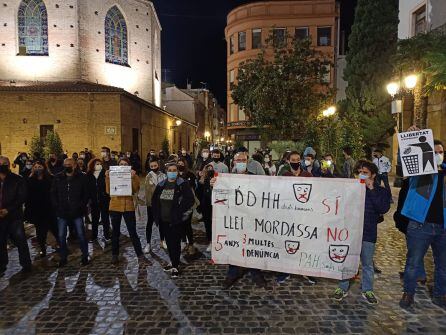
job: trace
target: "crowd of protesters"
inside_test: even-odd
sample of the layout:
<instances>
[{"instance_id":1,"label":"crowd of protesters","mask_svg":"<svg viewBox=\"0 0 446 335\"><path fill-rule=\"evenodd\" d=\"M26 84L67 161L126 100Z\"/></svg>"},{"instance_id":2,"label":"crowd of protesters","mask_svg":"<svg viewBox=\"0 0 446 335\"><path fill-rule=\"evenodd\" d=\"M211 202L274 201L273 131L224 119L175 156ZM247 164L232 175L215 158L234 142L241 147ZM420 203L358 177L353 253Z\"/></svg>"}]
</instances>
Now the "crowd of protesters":
<instances>
[{"instance_id":1,"label":"crowd of protesters","mask_svg":"<svg viewBox=\"0 0 446 335\"><path fill-rule=\"evenodd\" d=\"M40 257L46 257L48 231L54 236L61 267L68 263L67 235L78 240L82 255L80 265L88 265L91 261L87 245L99 239L99 225L103 227L103 241L111 244L111 260L113 264L119 263L120 226L123 220L139 262L145 263L147 254L152 252L152 232L154 224L159 228L160 247L167 250L171 263L164 269L174 278L180 277L180 258L182 253L191 256L197 254L192 226L193 217L204 223L209 252L212 246L212 189L219 175L226 173L291 177L342 178L359 178L365 184L366 190L362 249L360 258L362 266L361 287L363 297L368 304L376 304L378 300L373 291L374 273L379 272L373 261L378 234L377 226L389 210L392 199L388 177L391 167L390 161L378 149L373 152L373 161L365 160L354 162L352 148L344 147L342 164L339 168L332 153L319 154L310 146L302 152L288 150L274 163L270 150L257 150L251 156L245 147L225 150L202 148L196 157L183 149L174 154L151 149L143 163L137 152L117 153L104 146L97 158L89 149L61 157L51 153L47 161L30 159L25 153L20 153L11 165L19 171L20 176L12 173L9 158L0 157L0 275L5 272L8 261L7 244L9 238L18 249L20 264L25 272L31 271L32 264L25 234L23 221L27 221L35 226ZM435 141L435 152L439 174L404 179L394 218L397 228L407 235L407 259L404 274L404 293L400 303L405 309L413 305L417 282L426 279L423 258L431 246L435 263L435 277L432 301L446 309L446 193L444 173L446 169L443 146L440 141ZM132 196L110 196L110 166L132 166ZM266 283L262 271L229 265L224 285L227 290L249 271L256 286L265 287ZM146 241L144 249L136 228L136 214L139 194L143 194L147 210ZM349 293L349 280L340 282L333 295L334 300L342 301ZM278 284L285 282L290 275L279 272L275 277ZM86 222L91 224L90 239L86 233ZM311 284L317 284L316 278L304 277Z\"/></svg>"}]
</instances>

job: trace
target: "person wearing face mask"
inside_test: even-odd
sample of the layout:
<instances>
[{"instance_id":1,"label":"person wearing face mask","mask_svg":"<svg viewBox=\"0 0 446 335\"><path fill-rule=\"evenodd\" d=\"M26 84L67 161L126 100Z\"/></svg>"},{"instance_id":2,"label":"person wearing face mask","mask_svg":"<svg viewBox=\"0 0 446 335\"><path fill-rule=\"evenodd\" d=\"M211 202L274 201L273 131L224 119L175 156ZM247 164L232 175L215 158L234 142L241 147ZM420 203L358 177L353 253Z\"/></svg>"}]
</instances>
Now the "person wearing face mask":
<instances>
[{"instance_id":1,"label":"person wearing face mask","mask_svg":"<svg viewBox=\"0 0 446 335\"><path fill-rule=\"evenodd\" d=\"M33 162L31 160L27 159L25 163L25 165L23 170L20 175L25 178L28 178L30 176L33 164Z\"/></svg>"},{"instance_id":2,"label":"person wearing face mask","mask_svg":"<svg viewBox=\"0 0 446 335\"><path fill-rule=\"evenodd\" d=\"M215 171L218 173L229 173L229 171L228 166L224 163L222 161L221 156L222 154L220 150L218 149L214 149L212 152L212 162L210 163L213 167L214 171Z\"/></svg>"},{"instance_id":3,"label":"person wearing face mask","mask_svg":"<svg viewBox=\"0 0 446 335\"><path fill-rule=\"evenodd\" d=\"M102 147L101 150L101 152L102 166L105 171L108 171L110 168L110 166L115 166L118 164L116 160L116 156L114 157L111 156L110 148L106 147Z\"/></svg>"},{"instance_id":4,"label":"person wearing face mask","mask_svg":"<svg viewBox=\"0 0 446 335\"><path fill-rule=\"evenodd\" d=\"M404 274L404 292L399 305L403 308L410 308L413 304L419 276L422 271L423 261L429 247L431 247L435 266L435 273L432 302L446 310L446 192L445 179L446 164L444 160L444 147L441 141L435 139L434 143L435 161L438 167L438 174L409 177L406 185L407 191L404 199L398 199L402 204L401 215L408 219L406 230L407 258ZM418 128L412 127L408 131L420 130ZM400 195L405 194L402 189Z\"/></svg>"},{"instance_id":5,"label":"person wearing face mask","mask_svg":"<svg viewBox=\"0 0 446 335\"><path fill-rule=\"evenodd\" d=\"M161 171L165 173L165 164L167 160L168 154L162 150L160 150L158 155L160 167Z\"/></svg>"},{"instance_id":6,"label":"person wearing face mask","mask_svg":"<svg viewBox=\"0 0 446 335\"><path fill-rule=\"evenodd\" d=\"M195 166L195 170L196 176L198 180L202 177L203 170L206 165L211 163L212 161L211 157L209 155L210 152L208 148L204 148L201 150L201 154L197 158ZM201 198L203 194L203 189L202 184L198 183L195 190L195 193L198 199L202 199ZM195 214L198 220L202 219L201 207L201 203L196 209L197 214Z\"/></svg>"},{"instance_id":7,"label":"person wearing face mask","mask_svg":"<svg viewBox=\"0 0 446 335\"><path fill-rule=\"evenodd\" d=\"M83 173L86 173L87 171L87 165L86 167L84 159L78 158L77 161L78 166L79 170Z\"/></svg>"},{"instance_id":8,"label":"person wearing face mask","mask_svg":"<svg viewBox=\"0 0 446 335\"><path fill-rule=\"evenodd\" d=\"M390 159L382 155L382 150L376 148L373 152L373 163L378 167L379 173L377 179L378 184L384 183L384 187L391 193L391 190L389 182L388 175L391 171L391 164ZM393 201L391 198L391 203L393 203Z\"/></svg>"},{"instance_id":9,"label":"person wearing face mask","mask_svg":"<svg viewBox=\"0 0 446 335\"><path fill-rule=\"evenodd\" d=\"M139 260L139 262L144 263L146 262L139 237L136 230L136 220L135 209L136 209L133 195L138 194L140 187L140 183L139 178L135 170L131 170L132 192L132 196L111 196L110 205L109 209L112 227L112 263L116 265L119 263L119 243L121 222L123 218L124 220L136 254ZM106 171L106 192L110 195L110 182L109 171ZM119 166L130 166L130 161L125 158L121 158L118 163Z\"/></svg>"},{"instance_id":10,"label":"person wearing face mask","mask_svg":"<svg viewBox=\"0 0 446 335\"><path fill-rule=\"evenodd\" d=\"M77 152L74 152L72 155L72 160L73 158L76 162L78 160L79 156Z\"/></svg>"},{"instance_id":11,"label":"person wearing face mask","mask_svg":"<svg viewBox=\"0 0 446 335\"><path fill-rule=\"evenodd\" d=\"M325 154L323 159L321 163L321 177L327 178L331 178L338 177L338 175L335 162L332 154Z\"/></svg>"},{"instance_id":12,"label":"person wearing face mask","mask_svg":"<svg viewBox=\"0 0 446 335\"><path fill-rule=\"evenodd\" d=\"M209 164L205 167L199 182L199 183L203 185L203 193L200 201L203 217L204 227L205 225L206 236L208 243L207 252L211 252L212 244L212 188L209 182L215 177L215 172L214 168L212 164Z\"/></svg>"},{"instance_id":13,"label":"person wearing face mask","mask_svg":"<svg viewBox=\"0 0 446 335\"><path fill-rule=\"evenodd\" d=\"M284 164L281 168L278 173L278 176L286 176L307 177L312 177L312 174L310 172L306 171L302 168L301 161L301 157L298 151L292 151L288 156L288 162Z\"/></svg>"},{"instance_id":14,"label":"person wearing face mask","mask_svg":"<svg viewBox=\"0 0 446 335\"><path fill-rule=\"evenodd\" d=\"M378 302L373 290L374 276L374 267L373 260L377 238L377 228L380 216L388 212L390 208L390 196L385 188L379 186L376 180L378 173L378 168L372 162L366 161L362 161L358 166L359 178L366 188L364 217L363 240L360 258L362 267L361 284L362 296L368 304L377 304ZM350 284L350 280L341 280L333 296L336 301L342 301L348 294Z\"/></svg>"},{"instance_id":15,"label":"person wearing face mask","mask_svg":"<svg viewBox=\"0 0 446 335\"><path fill-rule=\"evenodd\" d=\"M32 171L28 179L26 179L28 192L25 204L25 216L28 221L35 226L37 239L40 248L39 255L41 257L45 257L47 253L47 235L50 230L54 237L56 242L58 241L58 236L56 219L53 214L51 199L51 187L53 178L49 173L44 162L38 161L32 165Z\"/></svg>"},{"instance_id":16,"label":"person wearing face mask","mask_svg":"<svg viewBox=\"0 0 446 335\"><path fill-rule=\"evenodd\" d=\"M157 225L162 227L165 234L171 264L164 269L166 272L170 272L172 278L176 278L180 275L179 270L181 250L181 240L184 230L185 222L190 216L192 212L192 208L195 202L193 193L188 182L179 177L177 163L173 162L169 162L166 167L167 171L167 179L158 184L152 198L152 204L154 219Z\"/></svg>"},{"instance_id":17,"label":"person wearing face mask","mask_svg":"<svg viewBox=\"0 0 446 335\"><path fill-rule=\"evenodd\" d=\"M180 154L180 157L186 159L187 163L188 166L192 168L193 164L192 157L187 153L186 149L182 148L179 154Z\"/></svg>"},{"instance_id":18,"label":"person wearing face mask","mask_svg":"<svg viewBox=\"0 0 446 335\"><path fill-rule=\"evenodd\" d=\"M48 160L46 163L49 173L53 176L55 176L63 171L63 165L62 161L57 159L57 155L53 153L50 153L49 156Z\"/></svg>"},{"instance_id":19,"label":"person wearing face mask","mask_svg":"<svg viewBox=\"0 0 446 335\"><path fill-rule=\"evenodd\" d=\"M24 174L26 162L28 160L28 156L26 153L22 152L23 153L19 153L12 165L13 169L14 168L18 167L18 174L24 177L23 172Z\"/></svg>"},{"instance_id":20,"label":"person wearing face mask","mask_svg":"<svg viewBox=\"0 0 446 335\"><path fill-rule=\"evenodd\" d=\"M192 213L185 221L184 229L184 233L182 238L182 242L186 244L183 250L187 252L188 256L192 256L197 254L197 250L194 245L194 238L192 226ZM177 164L178 171L179 177L188 182L191 189L194 190L196 187L196 177L194 173L190 171L187 164L187 160L184 158L180 158Z\"/></svg>"},{"instance_id":21,"label":"person wearing face mask","mask_svg":"<svg viewBox=\"0 0 446 335\"><path fill-rule=\"evenodd\" d=\"M319 177L321 176L321 172L320 165L318 164L316 164L315 156L312 154L310 153L306 155L305 154L302 168L306 171L312 174L313 177Z\"/></svg>"},{"instance_id":22,"label":"person wearing face mask","mask_svg":"<svg viewBox=\"0 0 446 335\"><path fill-rule=\"evenodd\" d=\"M242 278L247 271L249 271L254 284L258 287L265 288L266 286L266 282L260 270L256 269L248 269L233 265L229 265L227 273L226 278L223 284L224 289L228 289L232 287L238 280ZM241 147L234 156L234 166L233 173L239 174L243 174L256 175L255 171L249 169L249 164L248 153L246 148ZM219 177L215 177L210 180L211 187L215 186L216 179ZM264 175L263 167L261 170ZM255 163L259 164L258 162Z\"/></svg>"},{"instance_id":23,"label":"person wearing face mask","mask_svg":"<svg viewBox=\"0 0 446 335\"><path fill-rule=\"evenodd\" d=\"M151 171L150 166L150 162L156 160L158 160L158 158L156 154L155 150L151 149L147 155L146 158L145 165L145 169L146 173L149 173Z\"/></svg>"},{"instance_id":24,"label":"person wearing face mask","mask_svg":"<svg viewBox=\"0 0 446 335\"><path fill-rule=\"evenodd\" d=\"M273 164L270 154L265 154L264 159L264 165L265 171L268 175L273 176L275 176L277 172L275 164Z\"/></svg>"},{"instance_id":25,"label":"person wearing face mask","mask_svg":"<svg viewBox=\"0 0 446 335\"><path fill-rule=\"evenodd\" d=\"M312 177L312 174L309 172L302 169L301 162L301 157L298 151L293 151L289 153L288 162L283 165L278 174L278 176L302 177ZM279 285L283 283L291 276L286 273L278 273L276 277L276 281ZM307 280L309 284L313 285L317 283L316 278L308 276L303 276L303 278Z\"/></svg>"},{"instance_id":26,"label":"person wearing face mask","mask_svg":"<svg viewBox=\"0 0 446 335\"><path fill-rule=\"evenodd\" d=\"M99 220L101 219L103 230L103 235L106 243L110 242L111 236L110 222L109 215L109 208L110 198L106 191L105 175L105 171L102 165L102 161L99 159L92 159L89 163L86 176L89 194L91 212L92 222L92 235L90 241L91 242L97 241L98 235Z\"/></svg>"},{"instance_id":27,"label":"person wearing face mask","mask_svg":"<svg viewBox=\"0 0 446 335\"><path fill-rule=\"evenodd\" d=\"M147 210L146 240L147 244L144 250L145 253L150 253L152 249L151 248L151 244L152 232L154 220L152 204L152 199L157 185L159 184L167 178L165 174L161 171L159 165L159 161L154 157L152 161L150 161L149 166L150 170L146 177L145 182L145 195ZM165 238L162 228L162 226L158 226L159 231L161 248L167 249Z\"/></svg>"},{"instance_id":28,"label":"person wearing face mask","mask_svg":"<svg viewBox=\"0 0 446 335\"><path fill-rule=\"evenodd\" d=\"M8 262L7 240L10 238L18 248L19 257L19 261L23 271L27 272L31 271L31 260L23 224L23 205L26 200L27 196L26 184L23 178L11 172L10 167L10 160L6 157L0 155L0 277L5 273Z\"/></svg>"},{"instance_id":29,"label":"person wearing face mask","mask_svg":"<svg viewBox=\"0 0 446 335\"><path fill-rule=\"evenodd\" d=\"M55 176L52 185L51 192L51 196L53 208L56 214L58 227L60 250L60 258L59 267L64 267L67 263L68 252L67 247L67 229L69 224L72 224L76 232L79 241L79 245L82 253L81 265L88 265L90 262L83 218L86 212L86 209L89 198L89 194L85 175L78 168L76 161L72 158L68 158L64 160L64 171Z\"/></svg>"}]
</instances>

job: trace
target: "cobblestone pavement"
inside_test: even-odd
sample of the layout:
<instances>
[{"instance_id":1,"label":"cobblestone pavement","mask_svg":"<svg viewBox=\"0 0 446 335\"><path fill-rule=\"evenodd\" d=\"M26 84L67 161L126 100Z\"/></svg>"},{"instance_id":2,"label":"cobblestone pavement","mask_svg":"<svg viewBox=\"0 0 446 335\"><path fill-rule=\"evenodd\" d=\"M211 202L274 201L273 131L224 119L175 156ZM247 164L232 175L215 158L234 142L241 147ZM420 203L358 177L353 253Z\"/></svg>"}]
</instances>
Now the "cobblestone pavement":
<instances>
[{"instance_id":1,"label":"cobblestone pavement","mask_svg":"<svg viewBox=\"0 0 446 335\"><path fill-rule=\"evenodd\" d=\"M334 333L398 334L405 333L446 334L446 311L432 304L429 295L429 288L432 284L432 262L430 253L426 260L429 283L418 290L415 310L409 313L397 306L402 293L399 272L403 267L405 258L405 246L403 236L395 229L390 212L379 228L379 239L375 261L384 273L376 276L375 291L379 299L379 305L368 306L360 296L359 283L354 284L348 297L340 304L330 298L336 286L336 281L322 279L314 286L309 285L302 277L295 276L280 286L275 283L272 274L266 274L269 284L268 290L252 287L250 279L246 277L230 290L223 290L221 284L224 278L226 266L210 265L204 242L204 229L201 224L193 225L198 239L197 244L202 253L200 258L184 265L182 276L172 281L162 270L168 259L166 253L154 242L153 254L149 258L151 264L139 265L128 238L123 236L122 260L120 266L114 268L111 263L110 247L103 244L90 244L93 261L91 265L80 269L77 249L73 245L69 264L63 271L56 268L56 256L49 256L47 260L35 260L35 270L31 275L25 276L19 273L18 257L15 248L10 251L10 264L4 277L0 278L0 334L279 334ZM145 246L144 223L145 212L142 207L139 219L139 233ZM34 258L36 251L30 238L29 244Z\"/></svg>"}]
</instances>

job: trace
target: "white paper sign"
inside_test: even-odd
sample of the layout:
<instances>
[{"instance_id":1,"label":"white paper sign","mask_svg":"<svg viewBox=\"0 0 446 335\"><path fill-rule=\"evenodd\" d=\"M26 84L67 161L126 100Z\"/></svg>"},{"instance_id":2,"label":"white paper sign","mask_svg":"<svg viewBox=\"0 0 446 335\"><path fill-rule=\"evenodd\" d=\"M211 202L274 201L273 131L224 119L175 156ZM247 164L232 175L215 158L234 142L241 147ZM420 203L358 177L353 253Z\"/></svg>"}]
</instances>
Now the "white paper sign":
<instances>
[{"instance_id":1,"label":"white paper sign","mask_svg":"<svg viewBox=\"0 0 446 335\"><path fill-rule=\"evenodd\" d=\"M213 192L213 227L212 260L218 264L230 264L250 268L336 279L348 279L356 275L359 265L363 230L365 195L365 185L350 179L332 179L258 176L254 175L222 174L217 177Z\"/></svg>"},{"instance_id":2,"label":"white paper sign","mask_svg":"<svg viewBox=\"0 0 446 335\"><path fill-rule=\"evenodd\" d=\"M433 134L431 129L424 129L424 130L409 132L399 133L398 136L400 155L403 171L403 175L406 177L438 173L438 168L435 159Z\"/></svg>"},{"instance_id":3,"label":"white paper sign","mask_svg":"<svg viewBox=\"0 0 446 335\"><path fill-rule=\"evenodd\" d=\"M110 196L131 196L132 194L131 166L110 166L110 170L109 174L110 180Z\"/></svg>"}]
</instances>

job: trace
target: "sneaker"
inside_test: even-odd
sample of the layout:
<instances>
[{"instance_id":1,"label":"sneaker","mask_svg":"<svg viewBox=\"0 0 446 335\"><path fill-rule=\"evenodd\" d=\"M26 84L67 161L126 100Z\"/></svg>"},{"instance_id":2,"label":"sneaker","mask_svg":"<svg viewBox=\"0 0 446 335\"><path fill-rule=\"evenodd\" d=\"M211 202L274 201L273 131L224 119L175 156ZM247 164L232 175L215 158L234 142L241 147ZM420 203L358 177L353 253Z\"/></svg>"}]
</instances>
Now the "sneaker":
<instances>
[{"instance_id":1,"label":"sneaker","mask_svg":"<svg viewBox=\"0 0 446 335\"><path fill-rule=\"evenodd\" d=\"M206 251L207 252L211 252L212 250L212 243L210 243L207 248Z\"/></svg>"},{"instance_id":2,"label":"sneaker","mask_svg":"<svg viewBox=\"0 0 446 335\"><path fill-rule=\"evenodd\" d=\"M344 289L338 288L337 288L334 293L334 299L338 301L342 301L344 298L348 296L348 292L343 290Z\"/></svg>"},{"instance_id":3,"label":"sneaker","mask_svg":"<svg viewBox=\"0 0 446 335\"><path fill-rule=\"evenodd\" d=\"M399 303L400 307L406 309L411 307L414 303L414 295L412 294L404 293Z\"/></svg>"},{"instance_id":4,"label":"sneaker","mask_svg":"<svg viewBox=\"0 0 446 335\"><path fill-rule=\"evenodd\" d=\"M178 278L179 276L179 270L176 268L172 268L171 273L170 271L171 275L171 278Z\"/></svg>"},{"instance_id":5,"label":"sneaker","mask_svg":"<svg viewBox=\"0 0 446 335\"><path fill-rule=\"evenodd\" d=\"M378 302L378 301L373 291L365 291L367 292L362 292L363 299L364 298L367 302L369 304L377 304Z\"/></svg>"},{"instance_id":6,"label":"sneaker","mask_svg":"<svg viewBox=\"0 0 446 335\"><path fill-rule=\"evenodd\" d=\"M149 244L148 243L144 249L144 253L148 254L151 253L151 245Z\"/></svg>"},{"instance_id":7,"label":"sneaker","mask_svg":"<svg viewBox=\"0 0 446 335\"><path fill-rule=\"evenodd\" d=\"M434 296L432 299L433 304L434 304L442 308L446 309L446 295L442 295L444 296Z\"/></svg>"},{"instance_id":8,"label":"sneaker","mask_svg":"<svg viewBox=\"0 0 446 335\"><path fill-rule=\"evenodd\" d=\"M58 264L58 267L61 268L65 266L66 266L67 262L67 259L61 259Z\"/></svg>"},{"instance_id":9,"label":"sneaker","mask_svg":"<svg viewBox=\"0 0 446 335\"><path fill-rule=\"evenodd\" d=\"M168 272L168 273L172 272L173 268L174 269L172 265L170 264L168 265L163 268L164 272Z\"/></svg>"},{"instance_id":10,"label":"sneaker","mask_svg":"<svg viewBox=\"0 0 446 335\"><path fill-rule=\"evenodd\" d=\"M277 284L282 284L286 282L286 281L290 276L291 275L284 273L282 273L277 275L276 280Z\"/></svg>"},{"instance_id":11,"label":"sneaker","mask_svg":"<svg viewBox=\"0 0 446 335\"><path fill-rule=\"evenodd\" d=\"M88 256L86 257L82 257L81 262L81 266L85 266L90 264L91 261L89 257Z\"/></svg>"},{"instance_id":12,"label":"sneaker","mask_svg":"<svg viewBox=\"0 0 446 335\"><path fill-rule=\"evenodd\" d=\"M119 259L118 255L112 255L112 261L111 261L113 265L117 265L119 263Z\"/></svg>"},{"instance_id":13,"label":"sneaker","mask_svg":"<svg viewBox=\"0 0 446 335\"><path fill-rule=\"evenodd\" d=\"M308 276L303 276L303 278L307 280L307 281L310 285L314 285L318 282L317 281L314 277Z\"/></svg>"}]
</instances>

